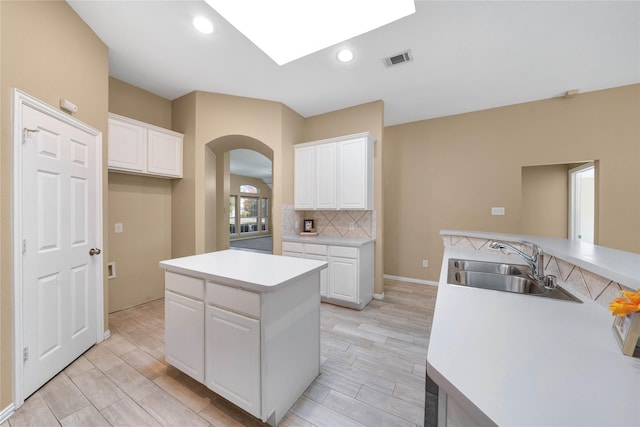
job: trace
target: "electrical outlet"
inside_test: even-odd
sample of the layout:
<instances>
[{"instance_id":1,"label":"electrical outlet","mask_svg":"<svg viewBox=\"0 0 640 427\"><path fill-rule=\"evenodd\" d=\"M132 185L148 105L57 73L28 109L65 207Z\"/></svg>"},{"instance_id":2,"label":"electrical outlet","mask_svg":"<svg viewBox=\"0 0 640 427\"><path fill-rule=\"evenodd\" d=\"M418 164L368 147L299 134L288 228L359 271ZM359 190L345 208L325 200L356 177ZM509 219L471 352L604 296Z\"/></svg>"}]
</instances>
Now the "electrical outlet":
<instances>
[{"instance_id":1,"label":"electrical outlet","mask_svg":"<svg viewBox=\"0 0 640 427\"><path fill-rule=\"evenodd\" d=\"M428 260L423 260L422 263L422 267L424 268L428 268Z\"/></svg>"},{"instance_id":2,"label":"electrical outlet","mask_svg":"<svg viewBox=\"0 0 640 427\"><path fill-rule=\"evenodd\" d=\"M491 215L497 215L501 216L505 215L505 208L503 207L492 207L491 210Z\"/></svg>"},{"instance_id":3,"label":"electrical outlet","mask_svg":"<svg viewBox=\"0 0 640 427\"><path fill-rule=\"evenodd\" d=\"M116 223L114 229L115 227L115 233L122 233L123 231L123 224L121 223Z\"/></svg>"}]
</instances>

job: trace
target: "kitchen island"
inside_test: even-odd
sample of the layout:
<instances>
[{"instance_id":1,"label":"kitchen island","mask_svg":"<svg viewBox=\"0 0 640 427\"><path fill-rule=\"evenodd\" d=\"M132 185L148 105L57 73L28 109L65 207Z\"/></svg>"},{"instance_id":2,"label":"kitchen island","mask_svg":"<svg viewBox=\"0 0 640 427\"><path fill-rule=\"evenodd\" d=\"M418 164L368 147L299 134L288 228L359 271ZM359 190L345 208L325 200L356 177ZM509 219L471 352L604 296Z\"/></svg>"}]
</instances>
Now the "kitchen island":
<instances>
[{"instance_id":1,"label":"kitchen island","mask_svg":"<svg viewBox=\"0 0 640 427\"><path fill-rule=\"evenodd\" d=\"M492 425L509 426L640 426L640 360L623 355L611 329L613 317L605 307L607 302L618 296L620 286L632 289L638 284L640 256L597 246L555 239L485 233L444 231L445 249L427 358L427 374L439 387L438 426L459 426ZM488 249L488 243L493 239L514 242L527 240L538 244L549 255L546 264L549 274L558 274L559 283L583 302L579 303L449 284L447 280L448 259L455 258L524 264L519 256ZM597 280L604 279L603 285L597 285ZM585 277L586 285L578 281Z\"/></svg>"},{"instance_id":2,"label":"kitchen island","mask_svg":"<svg viewBox=\"0 0 640 427\"><path fill-rule=\"evenodd\" d=\"M205 385L213 391L264 422L276 425L319 373L320 363L320 272L328 266L326 262L285 257L244 251L227 250L162 261L160 265L165 271L165 358L168 363Z\"/></svg>"}]
</instances>

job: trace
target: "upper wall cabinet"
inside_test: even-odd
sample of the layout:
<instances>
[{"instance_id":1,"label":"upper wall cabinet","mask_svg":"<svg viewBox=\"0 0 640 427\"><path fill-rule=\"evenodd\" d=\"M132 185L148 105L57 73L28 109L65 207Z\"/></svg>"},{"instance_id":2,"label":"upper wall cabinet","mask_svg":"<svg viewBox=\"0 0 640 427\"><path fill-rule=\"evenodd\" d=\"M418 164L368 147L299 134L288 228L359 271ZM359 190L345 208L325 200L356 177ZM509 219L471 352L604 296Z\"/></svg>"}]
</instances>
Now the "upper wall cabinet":
<instances>
[{"instance_id":1,"label":"upper wall cabinet","mask_svg":"<svg viewBox=\"0 0 640 427\"><path fill-rule=\"evenodd\" d=\"M166 178L182 178L182 155L183 135L179 133L115 114L109 113L108 170L117 172L148 175Z\"/></svg>"},{"instance_id":2,"label":"upper wall cabinet","mask_svg":"<svg viewBox=\"0 0 640 427\"><path fill-rule=\"evenodd\" d=\"M350 209L373 210L373 177L374 147L375 139L369 132L294 145L294 208L300 210L315 210Z\"/></svg>"}]
</instances>

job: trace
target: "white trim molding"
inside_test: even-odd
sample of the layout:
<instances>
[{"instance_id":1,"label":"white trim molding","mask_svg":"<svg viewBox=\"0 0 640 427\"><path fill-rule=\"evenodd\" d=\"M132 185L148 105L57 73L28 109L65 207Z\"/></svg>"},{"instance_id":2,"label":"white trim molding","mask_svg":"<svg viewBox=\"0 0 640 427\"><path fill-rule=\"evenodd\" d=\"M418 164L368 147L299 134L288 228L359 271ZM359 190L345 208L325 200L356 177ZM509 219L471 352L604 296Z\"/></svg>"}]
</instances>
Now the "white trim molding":
<instances>
[{"instance_id":1,"label":"white trim molding","mask_svg":"<svg viewBox=\"0 0 640 427\"><path fill-rule=\"evenodd\" d=\"M0 411L0 424L2 424L11 416L15 413L15 407L13 403L8 406Z\"/></svg>"},{"instance_id":2,"label":"white trim molding","mask_svg":"<svg viewBox=\"0 0 640 427\"><path fill-rule=\"evenodd\" d=\"M373 293L373 298L377 300L383 300L384 298L384 292L383 292L379 294Z\"/></svg>"},{"instance_id":3,"label":"white trim molding","mask_svg":"<svg viewBox=\"0 0 640 427\"><path fill-rule=\"evenodd\" d=\"M438 286L438 282L437 282L426 280L411 278L399 276L389 275L386 274L383 276L385 280L386 279L394 280L398 281L414 283L433 286Z\"/></svg>"}]
</instances>

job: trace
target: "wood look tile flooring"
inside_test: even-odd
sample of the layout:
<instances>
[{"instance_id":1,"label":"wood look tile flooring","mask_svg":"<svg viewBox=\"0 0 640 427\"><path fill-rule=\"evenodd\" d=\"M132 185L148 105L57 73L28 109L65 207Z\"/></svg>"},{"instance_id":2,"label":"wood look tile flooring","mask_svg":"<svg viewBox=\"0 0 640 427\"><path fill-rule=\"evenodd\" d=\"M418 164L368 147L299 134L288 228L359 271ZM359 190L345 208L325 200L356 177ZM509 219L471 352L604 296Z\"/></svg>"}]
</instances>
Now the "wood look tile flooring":
<instances>
[{"instance_id":1,"label":"wood look tile flooring","mask_svg":"<svg viewBox=\"0 0 640 427\"><path fill-rule=\"evenodd\" d=\"M424 415L426 354L437 289L431 286L386 280L384 301L373 300L362 312L323 303L321 311L321 373L283 419L280 426L423 426ZM266 425L226 401L164 361L164 300L159 300L111 314L109 318L111 337L89 350L25 401L24 405L0 427L45 426L261 426Z\"/></svg>"}]
</instances>

